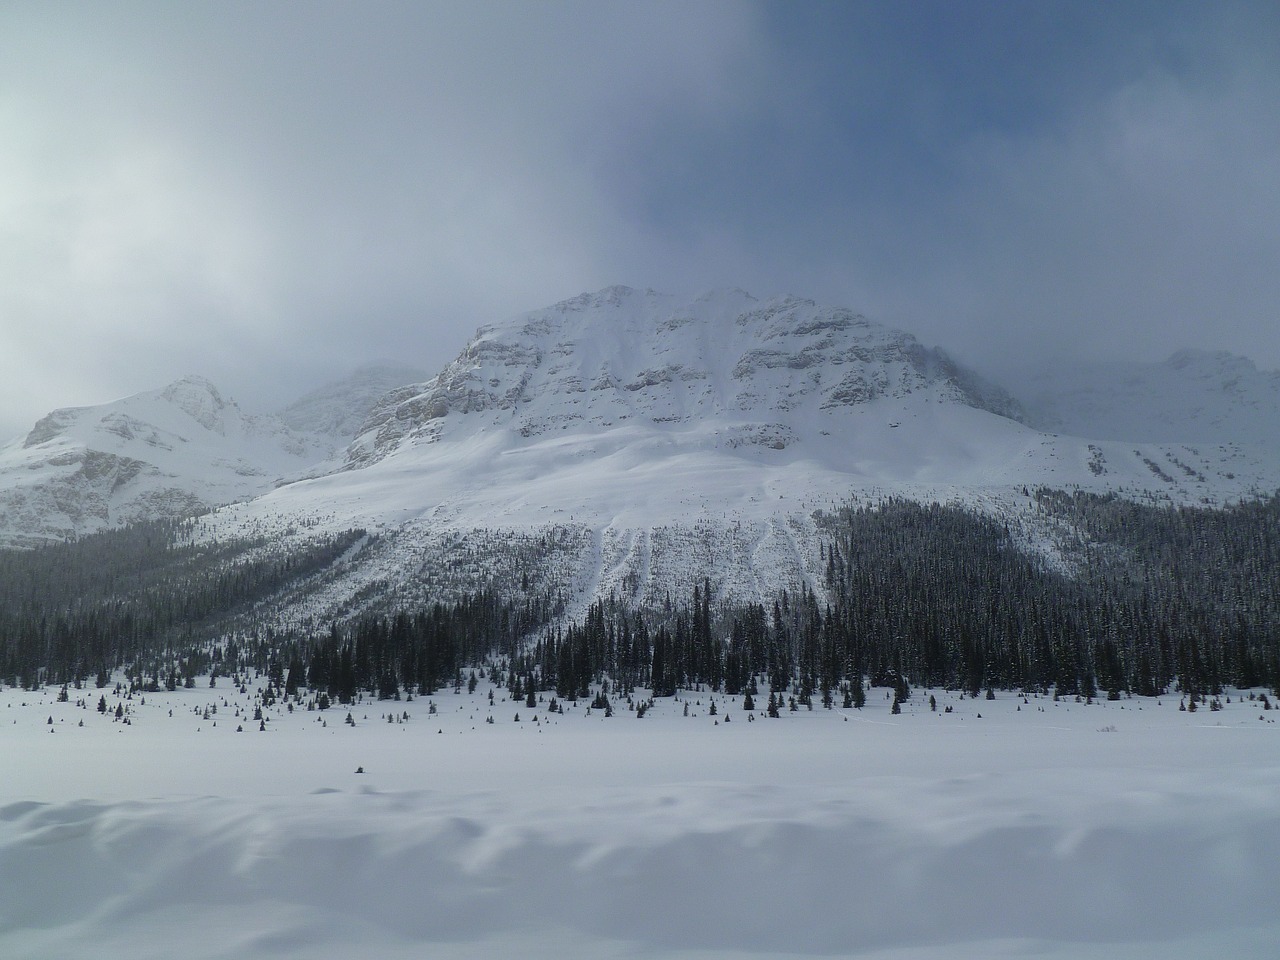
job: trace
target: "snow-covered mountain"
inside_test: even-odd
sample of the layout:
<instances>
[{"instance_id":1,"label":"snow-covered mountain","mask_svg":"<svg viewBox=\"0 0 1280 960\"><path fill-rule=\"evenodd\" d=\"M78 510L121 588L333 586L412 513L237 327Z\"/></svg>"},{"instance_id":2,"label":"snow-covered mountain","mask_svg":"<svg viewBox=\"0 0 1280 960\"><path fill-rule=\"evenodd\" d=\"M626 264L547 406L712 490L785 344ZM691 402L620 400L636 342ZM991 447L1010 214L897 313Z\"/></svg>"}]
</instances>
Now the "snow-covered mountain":
<instances>
[{"instance_id":1,"label":"snow-covered mountain","mask_svg":"<svg viewBox=\"0 0 1280 960\"><path fill-rule=\"evenodd\" d=\"M1022 541L1049 554L1043 524L1025 490L1038 485L1144 493L1184 503L1218 502L1280 485L1276 451L1229 444L1191 445L1093 440L1042 432L1022 422L1021 407L1009 394L910 337L850 312L794 298L759 301L740 291L722 291L688 302L649 291L612 287L481 329L458 357L428 382L391 391L377 404L347 454L345 470L286 486L214 516L207 528L219 535L364 528L382 534L328 590L330 609L349 610L358 597L391 591L473 589L483 580L513 576L532 565L584 600L611 592L643 605L703 575L712 578L721 597L764 597L779 586L821 580L820 542L814 512L861 498L959 501L1002 517Z\"/></svg>"},{"instance_id":2,"label":"snow-covered mountain","mask_svg":"<svg viewBox=\"0 0 1280 960\"><path fill-rule=\"evenodd\" d=\"M1096 363L1059 363L1012 375L1033 424L1087 438L1174 443L1228 443L1280 445L1280 371L1260 371L1250 359L1223 352L1180 350L1161 363L1119 361Z\"/></svg>"},{"instance_id":3,"label":"snow-covered mountain","mask_svg":"<svg viewBox=\"0 0 1280 960\"><path fill-rule=\"evenodd\" d=\"M689 304L655 293L612 286L477 332L462 354L429 383L391 393L375 409L348 458L353 466L364 466L389 454L403 442L439 439L448 421L480 413L484 421L467 420L468 431L516 431L526 440L568 430L602 432L627 422L679 427L701 423L728 427L717 439L782 449L800 438L805 422L880 399L901 400L917 394L1017 418L1018 406L1009 395L904 333L878 325L854 313L792 298L762 303L739 290L711 293Z\"/></svg>"},{"instance_id":4,"label":"snow-covered mountain","mask_svg":"<svg viewBox=\"0 0 1280 960\"><path fill-rule=\"evenodd\" d=\"M162 388L101 405L57 410L42 418L27 435L0 448L0 545L28 545L62 539L143 518L174 517L256 496L342 451L382 390L413 372L376 367L308 395L278 416L250 416L201 376L189 376Z\"/></svg>"},{"instance_id":5,"label":"snow-covered mountain","mask_svg":"<svg viewBox=\"0 0 1280 960\"><path fill-rule=\"evenodd\" d=\"M793 297L762 301L735 289L686 301L657 293L613 286L480 329L458 357L426 382L409 369L372 368L309 394L274 417L249 417L200 377L102 406L55 411L0 453L0 542L26 544L76 535L143 517L173 516L227 504L200 524L208 537L263 536L278 551L321 535L362 527L373 535L281 617L337 617L379 600L473 590L485 583L533 582L566 594L572 606L610 592L642 606L705 576L724 599L767 598L780 586L822 588L821 510L891 497L962 503L1002 519L1017 542L1057 564L1055 539L1074 534L1055 529L1026 492L1038 486L1105 491L1188 504L1219 503L1280 488L1276 379L1239 358L1184 353L1155 368L1041 378L1028 409L1002 389L908 335L850 312Z\"/></svg>"}]
</instances>

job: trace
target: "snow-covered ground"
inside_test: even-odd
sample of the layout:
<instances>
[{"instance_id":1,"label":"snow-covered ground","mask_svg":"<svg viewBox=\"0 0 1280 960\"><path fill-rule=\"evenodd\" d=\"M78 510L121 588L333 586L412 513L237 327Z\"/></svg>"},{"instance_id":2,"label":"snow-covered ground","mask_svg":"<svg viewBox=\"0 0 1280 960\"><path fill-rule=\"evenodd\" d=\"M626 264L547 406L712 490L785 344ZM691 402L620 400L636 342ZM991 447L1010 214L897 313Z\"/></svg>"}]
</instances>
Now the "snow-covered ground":
<instances>
[{"instance_id":1,"label":"snow-covered ground","mask_svg":"<svg viewBox=\"0 0 1280 960\"><path fill-rule=\"evenodd\" d=\"M566 703L563 715L488 696L489 685L405 701L368 701L322 711L266 709L265 732L253 718L258 679L241 695L225 677L216 686L122 698L107 691L0 691L0 955L9 958L289 958L674 957L1063 958L1273 957L1280 938L1280 713L1232 692L1220 711L1181 712L1178 697L1086 704L1010 694L972 700L918 689L899 716L878 689L862 711L786 711L776 720L744 712L740 699L691 692L659 703L640 720L616 699L614 717Z\"/></svg>"}]
</instances>

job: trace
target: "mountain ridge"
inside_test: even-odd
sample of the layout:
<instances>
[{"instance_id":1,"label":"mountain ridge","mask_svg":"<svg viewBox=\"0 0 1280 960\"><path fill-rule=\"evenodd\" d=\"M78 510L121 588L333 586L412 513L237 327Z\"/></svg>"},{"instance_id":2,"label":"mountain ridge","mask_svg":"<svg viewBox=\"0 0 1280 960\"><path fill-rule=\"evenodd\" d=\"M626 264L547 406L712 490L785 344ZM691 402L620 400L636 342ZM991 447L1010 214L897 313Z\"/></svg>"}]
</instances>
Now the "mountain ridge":
<instances>
[{"instance_id":1,"label":"mountain ridge","mask_svg":"<svg viewBox=\"0 0 1280 960\"><path fill-rule=\"evenodd\" d=\"M64 539L138 520L182 517L257 495L333 456L351 439L321 428L296 429L281 415L248 415L208 379L192 373L162 387L98 405L58 408L36 422L30 431L0 448L0 544L27 546ZM342 385L347 383L347 421L362 419L371 400L350 385L350 379L330 386L330 405L341 408Z\"/></svg>"},{"instance_id":2,"label":"mountain ridge","mask_svg":"<svg viewBox=\"0 0 1280 960\"><path fill-rule=\"evenodd\" d=\"M486 411L511 411L524 438L583 422L603 427L631 417L671 423L720 416L734 417L815 404L825 410L936 386L950 399L1020 420L1018 402L999 387L905 333L877 324L854 312L791 296L762 302L741 290L713 292L686 303L654 291L615 286L479 328L457 358L415 392L408 386L378 403L348 453L348 466L363 466L379 460L406 437L438 438L442 418ZM580 398L539 413L528 405L555 406L547 395ZM607 323L607 337L592 327Z\"/></svg>"}]
</instances>

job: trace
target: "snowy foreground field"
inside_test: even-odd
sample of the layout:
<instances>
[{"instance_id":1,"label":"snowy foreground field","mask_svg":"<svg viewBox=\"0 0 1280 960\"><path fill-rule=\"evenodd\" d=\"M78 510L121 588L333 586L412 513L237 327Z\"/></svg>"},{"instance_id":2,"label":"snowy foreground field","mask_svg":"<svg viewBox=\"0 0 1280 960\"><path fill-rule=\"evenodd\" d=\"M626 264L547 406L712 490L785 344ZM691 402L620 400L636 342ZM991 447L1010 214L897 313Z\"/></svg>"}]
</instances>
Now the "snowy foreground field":
<instances>
[{"instance_id":1,"label":"snowy foreground field","mask_svg":"<svg viewBox=\"0 0 1280 960\"><path fill-rule=\"evenodd\" d=\"M818 709L749 721L739 701L696 694L660 703L640 720L622 704L611 719L581 703L553 716L478 690L404 701L369 701L324 711L266 709L265 731L252 719L259 680L242 695L226 680L126 701L128 724L113 717L120 698L107 691L0 691L0 956L7 958L489 958L715 958L843 956L873 958L1273 958L1280 955L1280 723L1280 714L1233 692L1221 711L1179 712L1177 697L1087 704L1002 694L994 701L964 699L919 689L897 717L878 689L861 712Z\"/></svg>"}]
</instances>

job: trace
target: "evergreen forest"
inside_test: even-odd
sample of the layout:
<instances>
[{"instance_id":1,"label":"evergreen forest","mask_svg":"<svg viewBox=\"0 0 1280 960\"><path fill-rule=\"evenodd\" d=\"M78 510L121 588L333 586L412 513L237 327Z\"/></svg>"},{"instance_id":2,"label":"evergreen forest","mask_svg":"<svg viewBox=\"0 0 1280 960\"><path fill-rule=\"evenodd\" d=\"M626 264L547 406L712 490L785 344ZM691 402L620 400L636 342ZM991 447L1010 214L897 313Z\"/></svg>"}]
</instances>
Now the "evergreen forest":
<instances>
[{"instance_id":1,"label":"evergreen forest","mask_svg":"<svg viewBox=\"0 0 1280 960\"><path fill-rule=\"evenodd\" d=\"M303 597L366 532L315 537L306 548L279 555L264 542L193 543L183 522L141 524L31 551L0 551L0 682L13 686L106 684L117 669L142 689L194 684L196 676L234 675L253 669L267 676L273 694L349 703L362 696L395 698L468 683L479 669L507 684L514 699L549 692L568 701L591 697L608 709L608 695L672 696L682 689L714 689L750 700L766 689L770 707L862 706L867 685L890 687L902 701L918 686L981 692L1011 689L1087 698L1178 693L1193 709L1229 686L1280 689L1280 495L1219 509L1159 506L1116 497L1039 490L1035 503L1059 528L1073 533L1056 564L1018 547L1001 522L961 507L896 500L823 515L822 583L779 586L773 596L743 606L719 603L710 579L675 589L658 609L634 609L617 597L598 598L578 621L565 619L563 599L548 592L530 596L528 576L513 584L475 583L473 591L406 608L370 605L315 632L265 624L260 612L282 596Z\"/></svg>"}]
</instances>

